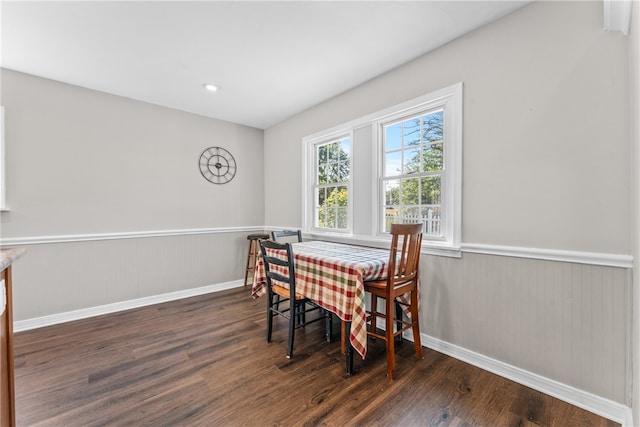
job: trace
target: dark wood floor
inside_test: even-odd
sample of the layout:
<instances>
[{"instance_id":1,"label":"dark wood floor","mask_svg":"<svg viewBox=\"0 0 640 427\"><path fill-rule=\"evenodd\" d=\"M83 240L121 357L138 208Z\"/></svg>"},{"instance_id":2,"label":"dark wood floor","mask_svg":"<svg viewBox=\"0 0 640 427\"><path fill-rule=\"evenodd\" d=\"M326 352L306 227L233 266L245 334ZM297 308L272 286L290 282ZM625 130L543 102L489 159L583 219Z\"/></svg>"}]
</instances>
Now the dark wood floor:
<instances>
[{"instance_id":1,"label":"dark wood floor","mask_svg":"<svg viewBox=\"0 0 640 427\"><path fill-rule=\"evenodd\" d=\"M293 359L285 359L285 323L275 322L274 342L267 344L265 338L265 299L250 299L248 289L241 288L19 333L15 337L17 426L241 426L291 425L498 426L613 426L617 424L427 348L423 360L414 359L411 344L407 342L398 349L397 381L387 381L383 345L371 342L367 359L355 358L355 374L348 378L344 373L344 356L340 353L339 336L331 345L324 342L322 321L297 332Z\"/></svg>"}]
</instances>

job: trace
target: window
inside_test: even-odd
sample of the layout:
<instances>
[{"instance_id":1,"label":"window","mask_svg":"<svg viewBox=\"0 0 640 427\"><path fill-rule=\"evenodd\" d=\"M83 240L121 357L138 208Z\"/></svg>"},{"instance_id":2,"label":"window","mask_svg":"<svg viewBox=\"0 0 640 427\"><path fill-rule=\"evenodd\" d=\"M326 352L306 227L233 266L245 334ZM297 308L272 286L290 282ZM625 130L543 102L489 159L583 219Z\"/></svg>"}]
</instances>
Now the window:
<instances>
[{"instance_id":1,"label":"window","mask_svg":"<svg viewBox=\"0 0 640 427\"><path fill-rule=\"evenodd\" d=\"M388 233L392 222L406 223L411 222L423 222L425 238L442 238L441 197L443 165L443 109L434 111L427 112L382 125L383 153L384 166L382 180L384 195L384 219L381 232Z\"/></svg>"},{"instance_id":2,"label":"window","mask_svg":"<svg viewBox=\"0 0 640 427\"><path fill-rule=\"evenodd\" d=\"M332 239L386 247L391 222L420 222L424 224L423 249L437 254L459 256L461 227L462 127L462 83L454 85L307 137L303 139L305 153L303 195L303 228L306 233L319 235L333 234Z\"/></svg>"},{"instance_id":3,"label":"window","mask_svg":"<svg viewBox=\"0 0 640 427\"><path fill-rule=\"evenodd\" d=\"M345 231L349 229L349 217L348 213L349 201L349 189L351 165L350 158L350 137L346 136L332 141L315 144L314 203L314 228L330 231Z\"/></svg>"}]
</instances>

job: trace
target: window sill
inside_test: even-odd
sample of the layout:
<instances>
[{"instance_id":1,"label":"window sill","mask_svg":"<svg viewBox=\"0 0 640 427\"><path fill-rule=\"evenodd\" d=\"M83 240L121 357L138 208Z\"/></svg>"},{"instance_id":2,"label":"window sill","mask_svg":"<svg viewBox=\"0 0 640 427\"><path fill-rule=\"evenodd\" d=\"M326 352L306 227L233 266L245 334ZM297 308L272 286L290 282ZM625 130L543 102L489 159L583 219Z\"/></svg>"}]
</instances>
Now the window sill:
<instances>
[{"instance_id":1,"label":"window sill","mask_svg":"<svg viewBox=\"0 0 640 427\"><path fill-rule=\"evenodd\" d=\"M390 240L385 238L376 237L364 235L345 235L333 233L303 233L303 239L321 240L339 243L359 245L384 249L388 249ZM455 258L461 258L462 254L461 249L441 243L427 242L423 242L421 252L422 254L446 257Z\"/></svg>"}]
</instances>

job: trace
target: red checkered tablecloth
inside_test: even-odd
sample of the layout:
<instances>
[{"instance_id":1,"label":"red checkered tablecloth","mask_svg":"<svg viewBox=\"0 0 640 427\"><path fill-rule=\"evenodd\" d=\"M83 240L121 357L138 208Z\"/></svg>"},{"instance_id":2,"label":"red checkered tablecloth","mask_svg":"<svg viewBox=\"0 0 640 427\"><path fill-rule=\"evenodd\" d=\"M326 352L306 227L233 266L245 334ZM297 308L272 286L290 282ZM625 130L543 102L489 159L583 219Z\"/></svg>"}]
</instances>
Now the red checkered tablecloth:
<instances>
[{"instance_id":1,"label":"red checkered tablecloth","mask_svg":"<svg viewBox=\"0 0 640 427\"><path fill-rule=\"evenodd\" d=\"M339 316L341 320L351 322L350 342L355 350L364 358L366 354L367 344L365 302L364 281L386 278L389 258L389 250L371 248L367 247L318 241L307 241L293 244L296 273L296 291ZM252 295L256 298L266 293L266 277L261 256L255 270L252 291Z\"/></svg>"}]
</instances>

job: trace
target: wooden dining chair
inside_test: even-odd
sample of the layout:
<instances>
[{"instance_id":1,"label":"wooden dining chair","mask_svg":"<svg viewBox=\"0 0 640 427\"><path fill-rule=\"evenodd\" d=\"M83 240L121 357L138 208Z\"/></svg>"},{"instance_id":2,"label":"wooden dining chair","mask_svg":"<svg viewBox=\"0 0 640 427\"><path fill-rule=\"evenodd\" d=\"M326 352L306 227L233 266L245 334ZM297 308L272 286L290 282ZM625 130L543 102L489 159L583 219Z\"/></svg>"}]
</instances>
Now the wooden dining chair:
<instances>
[{"instance_id":1,"label":"wooden dining chair","mask_svg":"<svg viewBox=\"0 0 640 427\"><path fill-rule=\"evenodd\" d=\"M267 342L271 342L274 316L279 315L288 320L288 340L286 358L292 358L293 350L295 329L317 321L326 320L327 334L330 334L330 328L331 316L330 312L323 310L311 300L296 292L295 279L295 265L292 247L290 243L280 243L269 240L262 240L260 244L265 270L268 294L267 295ZM306 314L318 310L321 314L316 318L308 321ZM267 250L279 250L282 256L271 253ZM282 308L283 303L287 303L286 307ZM280 298L276 301L276 296Z\"/></svg>"},{"instance_id":2,"label":"wooden dining chair","mask_svg":"<svg viewBox=\"0 0 640 427\"><path fill-rule=\"evenodd\" d=\"M381 280L363 282L365 291L371 293L371 308L367 313L367 320L370 324L366 334L386 341L387 376L391 380L395 379L395 343L397 335L402 340L401 333L412 328L416 357L422 359L422 348L420 339L418 309L418 274L420 253L422 238L422 224L391 224L390 233L392 237L389 261L388 278ZM377 317L385 318L385 330L383 334L377 332ZM385 302L385 313L378 312L378 298L383 298ZM401 306L409 306L410 317L408 321L404 319ZM410 292L409 303L402 302L397 298Z\"/></svg>"},{"instance_id":3,"label":"wooden dining chair","mask_svg":"<svg viewBox=\"0 0 640 427\"><path fill-rule=\"evenodd\" d=\"M296 242L302 242L302 237L301 230L281 230L277 231L272 231L271 236L272 234L272 240L278 242L287 242L291 243Z\"/></svg>"}]
</instances>

